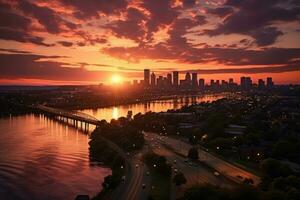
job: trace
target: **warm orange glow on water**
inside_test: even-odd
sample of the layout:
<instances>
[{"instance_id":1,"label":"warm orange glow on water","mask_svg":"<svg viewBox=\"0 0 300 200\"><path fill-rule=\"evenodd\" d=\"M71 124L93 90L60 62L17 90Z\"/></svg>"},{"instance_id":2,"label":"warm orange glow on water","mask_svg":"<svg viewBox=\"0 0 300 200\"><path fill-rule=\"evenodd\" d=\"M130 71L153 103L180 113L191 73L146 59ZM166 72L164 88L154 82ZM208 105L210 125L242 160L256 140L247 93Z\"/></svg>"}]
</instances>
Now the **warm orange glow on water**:
<instances>
[{"instance_id":1,"label":"warm orange glow on water","mask_svg":"<svg viewBox=\"0 0 300 200\"><path fill-rule=\"evenodd\" d=\"M0 119L1 134L0 147L0 199L46 199L44 200L60 199L73 200L79 194L88 194L92 197L101 190L101 185L105 176L110 174L110 169L94 166L92 166L89 160L88 141L88 136L70 127L40 116L28 115L25 116L15 117L4 119ZM11 191L17 191L12 194Z\"/></svg>"},{"instance_id":2,"label":"warm orange glow on water","mask_svg":"<svg viewBox=\"0 0 300 200\"><path fill-rule=\"evenodd\" d=\"M109 121L112 119L117 119L120 117L126 117L128 112L128 111L132 111L134 115L140 113L145 113L150 111L155 112L159 112L166 111L169 109L178 109L185 105L190 105L197 102L201 102L212 101L223 97L225 95L205 95L203 96L184 96L176 99L162 100L158 100L150 102L140 103L131 104L118 106L95 109L89 109L81 110L81 112L83 112L93 116L100 120L104 120Z\"/></svg>"}]
</instances>

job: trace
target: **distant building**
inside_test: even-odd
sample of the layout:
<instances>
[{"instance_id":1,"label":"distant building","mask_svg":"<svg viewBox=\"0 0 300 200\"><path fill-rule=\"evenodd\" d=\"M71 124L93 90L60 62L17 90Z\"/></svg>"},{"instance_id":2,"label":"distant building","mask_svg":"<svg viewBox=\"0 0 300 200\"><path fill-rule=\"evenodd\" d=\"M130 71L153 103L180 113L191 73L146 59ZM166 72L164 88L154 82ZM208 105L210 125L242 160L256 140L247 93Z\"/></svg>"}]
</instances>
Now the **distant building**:
<instances>
[{"instance_id":1,"label":"distant building","mask_svg":"<svg viewBox=\"0 0 300 200\"><path fill-rule=\"evenodd\" d=\"M198 86L198 82L197 73L192 73L192 86L193 88L197 88Z\"/></svg>"},{"instance_id":2,"label":"distant building","mask_svg":"<svg viewBox=\"0 0 300 200\"><path fill-rule=\"evenodd\" d=\"M263 79L259 79L258 82L258 89L262 90L263 89L265 88L265 81Z\"/></svg>"},{"instance_id":3,"label":"distant building","mask_svg":"<svg viewBox=\"0 0 300 200\"><path fill-rule=\"evenodd\" d=\"M157 79L157 86L160 88L164 87L163 86L163 76L159 76Z\"/></svg>"},{"instance_id":4,"label":"distant building","mask_svg":"<svg viewBox=\"0 0 300 200\"><path fill-rule=\"evenodd\" d=\"M178 71L174 71L173 74L173 86L178 87L179 83L179 72Z\"/></svg>"},{"instance_id":5,"label":"distant building","mask_svg":"<svg viewBox=\"0 0 300 200\"><path fill-rule=\"evenodd\" d=\"M137 86L138 84L138 80L133 80L133 86Z\"/></svg>"},{"instance_id":6,"label":"distant building","mask_svg":"<svg viewBox=\"0 0 300 200\"><path fill-rule=\"evenodd\" d=\"M189 72L187 72L185 78L185 80L191 82L191 76Z\"/></svg>"},{"instance_id":7,"label":"distant building","mask_svg":"<svg viewBox=\"0 0 300 200\"><path fill-rule=\"evenodd\" d=\"M149 86L150 84L150 70L148 69L144 69L144 82L145 86Z\"/></svg>"},{"instance_id":8,"label":"distant building","mask_svg":"<svg viewBox=\"0 0 300 200\"><path fill-rule=\"evenodd\" d=\"M252 81L250 77L241 77L241 89L243 90L247 90L251 89L252 85Z\"/></svg>"},{"instance_id":9,"label":"distant building","mask_svg":"<svg viewBox=\"0 0 300 200\"><path fill-rule=\"evenodd\" d=\"M203 79L199 79L199 87L202 92L205 88L205 80Z\"/></svg>"},{"instance_id":10,"label":"distant building","mask_svg":"<svg viewBox=\"0 0 300 200\"><path fill-rule=\"evenodd\" d=\"M169 72L169 74L167 74L167 84L170 88L172 85L172 76Z\"/></svg>"},{"instance_id":11,"label":"distant building","mask_svg":"<svg viewBox=\"0 0 300 200\"><path fill-rule=\"evenodd\" d=\"M267 87L268 89L272 89L274 85L272 78L273 77L267 77Z\"/></svg>"},{"instance_id":12,"label":"distant building","mask_svg":"<svg viewBox=\"0 0 300 200\"><path fill-rule=\"evenodd\" d=\"M156 74L155 76L154 71L151 75L151 82L150 83L153 88L156 84Z\"/></svg>"}]
</instances>

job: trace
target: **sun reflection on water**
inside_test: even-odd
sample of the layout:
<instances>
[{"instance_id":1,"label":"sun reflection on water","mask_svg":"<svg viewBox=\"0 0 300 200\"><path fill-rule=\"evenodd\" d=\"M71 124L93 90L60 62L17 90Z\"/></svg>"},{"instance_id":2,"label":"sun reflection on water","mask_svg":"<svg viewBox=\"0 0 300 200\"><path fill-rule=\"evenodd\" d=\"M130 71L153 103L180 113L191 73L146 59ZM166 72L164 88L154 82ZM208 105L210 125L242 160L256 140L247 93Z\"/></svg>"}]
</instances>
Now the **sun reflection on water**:
<instances>
[{"instance_id":1,"label":"sun reflection on water","mask_svg":"<svg viewBox=\"0 0 300 200\"><path fill-rule=\"evenodd\" d=\"M119 117L119 112L117 107L113 107L112 114L112 118L114 119L118 119Z\"/></svg>"}]
</instances>

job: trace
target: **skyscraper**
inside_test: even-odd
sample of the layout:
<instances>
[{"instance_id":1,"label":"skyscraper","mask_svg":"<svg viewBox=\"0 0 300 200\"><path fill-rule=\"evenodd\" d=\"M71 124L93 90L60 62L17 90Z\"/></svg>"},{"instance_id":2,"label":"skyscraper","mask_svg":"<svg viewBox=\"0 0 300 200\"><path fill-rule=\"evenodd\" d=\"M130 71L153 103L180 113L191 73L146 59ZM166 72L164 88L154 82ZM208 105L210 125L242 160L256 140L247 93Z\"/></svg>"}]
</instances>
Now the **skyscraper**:
<instances>
[{"instance_id":1,"label":"skyscraper","mask_svg":"<svg viewBox=\"0 0 300 200\"><path fill-rule=\"evenodd\" d=\"M252 85L252 82L251 77L241 77L241 89L243 90L247 90L251 89Z\"/></svg>"},{"instance_id":2,"label":"skyscraper","mask_svg":"<svg viewBox=\"0 0 300 200\"><path fill-rule=\"evenodd\" d=\"M172 85L172 76L169 72L169 74L167 74L167 84L170 88Z\"/></svg>"},{"instance_id":3,"label":"skyscraper","mask_svg":"<svg viewBox=\"0 0 300 200\"><path fill-rule=\"evenodd\" d=\"M190 82L191 80L191 76L189 72L187 72L185 76L185 80Z\"/></svg>"},{"instance_id":4,"label":"skyscraper","mask_svg":"<svg viewBox=\"0 0 300 200\"><path fill-rule=\"evenodd\" d=\"M272 78L273 77L267 77L267 88L269 89L273 88L274 84Z\"/></svg>"},{"instance_id":5,"label":"skyscraper","mask_svg":"<svg viewBox=\"0 0 300 200\"><path fill-rule=\"evenodd\" d=\"M150 82L150 70L148 69L144 69L144 82L145 86L149 86Z\"/></svg>"},{"instance_id":6,"label":"skyscraper","mask_svg":"<svg viewBox=\"0 0 300 200\"><path fill-rule=\"evenodd\" d=\"M159 76L157 79L157 86L160 90L163 86L163 76Z\"/></svg>"},{"instance_id":7,"label":"skyscraper","mask_svg":"<svg viewBox=\"0 0 300 200\"><path fill-rule=\"evenodd\" d=\"M151 75L151 83L150 83L153 88L156 84L156 74L155 76L154 71Z\"/></svg>"},{"instance_id":8,"label":"skyscraper","mask_svg":"<svg viewBox=\"0 0 300 200\"><path fill-rule=\"evenodd\" d=\"M178 71L174 71L173 74L173 86L178 87L179 83L179 72Z\"/></svg>"},{"instance_id":9,"label":"skyscraper","mask_svg":"<svg viewBox=\"0 0 300 200\"><path fill-rule=\"evenodd\" d=\"M205 88L205 80L203 79L199 79L199 87L202 92Z\"/></svg>"},{"instance_id":10,"label":"skyscraper","mask_svg":"<svg viewBox=\"0 0 300 200\"><path fill-rule=\"evenodd\" d=\"M265 88L265 81L263 79L259 79L258 82L258 88L261 90Z\"/></svg>"},{"instance_id":11,"label":"skyscraper","mask_svg":"<svg viewBox=\"0 0 300 200\"><path fill-rule=\"evenodd\" d=\"M197 73L192 73L192 84L193 88L197 88L198 86L198 84Z\"/></svg>"}]
</instances>

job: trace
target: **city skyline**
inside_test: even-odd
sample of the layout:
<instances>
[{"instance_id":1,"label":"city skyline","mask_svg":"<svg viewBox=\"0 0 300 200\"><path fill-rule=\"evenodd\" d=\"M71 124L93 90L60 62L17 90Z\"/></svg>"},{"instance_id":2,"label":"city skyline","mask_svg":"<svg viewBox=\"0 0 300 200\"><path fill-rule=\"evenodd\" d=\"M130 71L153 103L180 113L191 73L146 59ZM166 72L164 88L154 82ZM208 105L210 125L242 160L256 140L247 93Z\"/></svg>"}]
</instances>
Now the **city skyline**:
<instances>
[{"instance_id":1,"label":"city skyline","mask_svg":"<svg viewBox=\"0 0 300 200\"><path fill-rule=\"evenodd\" d=\"M144 69L144 75L143 79L123 82L118 80L118 84L124 84L128 86L140 87L144 89L164 90L168 90L189 91L187 90L196 91L203 91L207 89L216 90L238 90L236 89L245 90L250 90L254 86L261 90L266 89L271 89L276 85L272 77L266 77L263 79L259 79L255 83L250 76L241 76L239 81L235 82L233 78L228 78L227 80L221 79L223 80L215 79L206 80L200 76L202 75L196 72L190 73L191 72L182 73L182 80L179 75L179 71L167 72L165 76L163 75L156 75L155 72L148 69Z\"/></svg>"},{"instance_id":2,"label":"city skyline","mask_svg":"<svg viewBox=\"0 0 300 200\"><path fill-rule=\"evenodd\" d=\"M130 81L143 78L143 68L148 68L157 72L157 75L164 75L170 71L178 71L182 74L197 72L206 80L215 79L219 80L232 78L237 82L241 76L251 76L256 83L260 79L271 76L277 84L299 84L300 76L300 42L299 6L297 1L291 0L264 1L252 0L239 1L229 0L167 0L163 1L121 0L112 1L92 0L87 2L79 1L56 0L52 1L34 0L0 0L0 7L0 73L0 85L59 85L111 83L111 77L117 75L125 81Z\"/></svg>"}]
</instances>

